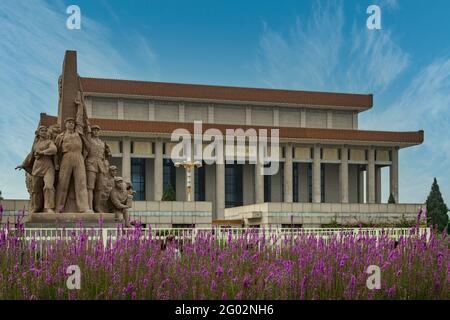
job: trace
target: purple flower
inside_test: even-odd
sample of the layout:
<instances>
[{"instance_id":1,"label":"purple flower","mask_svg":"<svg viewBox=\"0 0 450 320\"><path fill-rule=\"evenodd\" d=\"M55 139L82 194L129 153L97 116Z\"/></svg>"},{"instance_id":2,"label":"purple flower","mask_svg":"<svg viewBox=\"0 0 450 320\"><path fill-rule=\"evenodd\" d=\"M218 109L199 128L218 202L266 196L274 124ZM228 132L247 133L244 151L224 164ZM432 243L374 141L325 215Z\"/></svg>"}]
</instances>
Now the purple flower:
<instances>
[{"instance_id":1,"label":"purple flower","mask_svg":"<svg viewBox=\"0 0 450 320\"><path fill-rule=\"evenodd\" d=\"M217 277L219 277L224 273L224 269L219 265L217 268L216 273Z\"/></svg>"}]
</instances>

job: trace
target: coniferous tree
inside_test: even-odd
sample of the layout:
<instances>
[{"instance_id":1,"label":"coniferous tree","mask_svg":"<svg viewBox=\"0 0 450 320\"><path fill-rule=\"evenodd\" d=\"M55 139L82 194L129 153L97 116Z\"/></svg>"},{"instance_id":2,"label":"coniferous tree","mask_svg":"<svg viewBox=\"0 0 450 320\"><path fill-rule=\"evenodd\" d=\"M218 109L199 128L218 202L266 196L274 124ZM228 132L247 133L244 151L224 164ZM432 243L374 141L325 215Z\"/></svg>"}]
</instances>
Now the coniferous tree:
<instances>
[{"instance_id":1,"label":"coniferous tree","mask_svg":"<svg viewBox=\"0 0 450 320\"><path fill-rule=\"evenodd\" d=\"M176 199L175 192L171 184L169 184L171 183L167 184L163 193L162 200L163 201L175 201Z\"/></svg>"},{"instance_id":2,"label":"coniferous tree","mask_svg":"<svg viewBox=\"0 0 450 320\"><path fill-rule=\"evenodd\" d=\"M426 202L427 210L427 224L429 225L436 226L439 231L443 231L447 227L449 218L448 213L449 210L442 197L436 178L435 177L432 185L431 190Z\"/></svg>"},{"instance_id":3,"label":"coniferous tree","mask_svg":"<svg viewBox=\"0 0 450 320\"><path fill-rule=\"evenodd\" d=\"M2 192L0 190L0 200L4 200L2 196Z\"/></svg>"},{"instance_id":4,"label":"coniferous tree","mask_svg":"<svg viewBox=\"0 0 450 320\"><path fill-rule=\"evenodd\" d=\"M389 205L390 204L395 204L395 202L396 204L395 199L392 193L391 192L388 200Z\"/></svg>"}]
</instances>

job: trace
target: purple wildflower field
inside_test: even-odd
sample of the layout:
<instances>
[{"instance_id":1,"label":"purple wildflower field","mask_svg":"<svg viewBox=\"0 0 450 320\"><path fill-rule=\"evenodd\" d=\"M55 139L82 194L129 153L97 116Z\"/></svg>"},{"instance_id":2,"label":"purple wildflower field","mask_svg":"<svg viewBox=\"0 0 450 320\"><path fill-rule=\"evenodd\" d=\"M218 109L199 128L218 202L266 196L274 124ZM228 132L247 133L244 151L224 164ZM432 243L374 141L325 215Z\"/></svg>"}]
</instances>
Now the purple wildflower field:
<instances>
[{"instance_id":1,"label":"purple wildflower field","mask_svg":"<svg viewBox=\"0 0 450 320\"><path fill-rule=\"evenodd\" d=\"M250 230L234 238L229 230L226 242L217 237L218 230L198 233L193 241L186 239L169 242L166 247L162 246L161 240L150 237L142 238L142 229L118 230L120 235L116 240L109 239L105 247L102 240L88 240L89 229L65 239L45 241L42 245L33 239L23 240L23 227L13 230L4 225L0 232L0 299L301 299L449 299L448 287L450 272L448 239L442 235L400 237L397 241L385 235L376 237L365 234L340 236L336 235L327 239L302 233L300 229L296 235L286 237L275 245L276 238L264 233L257 234ZM81 272L81 289L69 290L66 285L67 277L66 270L69 265L79 265ZM370 264L381 267L381 289L370 290L365 286L369 275L365 272Z\"/></svg>"}]
</instances>

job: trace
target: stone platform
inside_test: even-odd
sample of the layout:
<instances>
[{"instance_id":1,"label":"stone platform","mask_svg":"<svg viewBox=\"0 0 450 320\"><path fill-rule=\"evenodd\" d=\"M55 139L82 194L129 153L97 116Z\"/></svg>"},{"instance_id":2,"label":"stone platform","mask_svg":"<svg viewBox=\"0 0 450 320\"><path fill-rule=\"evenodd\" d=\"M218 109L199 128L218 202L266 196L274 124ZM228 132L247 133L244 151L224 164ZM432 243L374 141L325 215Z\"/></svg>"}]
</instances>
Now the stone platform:
<instances>
[{"instance_id":1,"label":"stone platform","mask_svg":"<svg viewBox=\"0 0 450 320\"><path fill-rule=\"evenodd\" d=\"M83 227L115 227L122 222L115 222L115 215L111 213L32 213L24 221L26 227L50 227L48 228L57 227L79 227L80 225Z\"/></svg>"}]
</instances>

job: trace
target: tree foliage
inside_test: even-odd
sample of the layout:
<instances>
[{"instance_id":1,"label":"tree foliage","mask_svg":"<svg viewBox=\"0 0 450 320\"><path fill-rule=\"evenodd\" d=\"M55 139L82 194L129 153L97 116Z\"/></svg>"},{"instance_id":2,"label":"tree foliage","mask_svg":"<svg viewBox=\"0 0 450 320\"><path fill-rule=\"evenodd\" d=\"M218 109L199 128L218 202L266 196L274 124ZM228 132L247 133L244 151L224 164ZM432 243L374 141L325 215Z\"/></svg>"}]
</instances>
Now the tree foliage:
<instances>
[{"instance_id":1,"label":"tree foliage","mask_svg":"<svg viewBox=\"0 0 450 320\"><path fill-rule=\"evenodd\" d=\"M444 201L441 193L436 179L435 177L432 185L430 193L426 201L427 211L427 221L428 225L436 226L439 231L443 231L447 227L449 219L448 214L449 209L448 208Z\"/></svg>"},{"instance_id":2,"label":"tree foliage","mask_svg":"<svg viewBox=\"0 0 450 320\"><path fill-rule=\"evenodd\" d=\"M163 201L175 201L176 199L175 191L170 183L168 184L167 184L163 193L162 200Z\"/></svg>"},{"instance_id":3,"label":"tree foliage","mask_svg":"<svg viewBox=\"0 0 450 320\"><path fill-rule=\"evenodd\" d=\"M395 199L392 193L391 192L388 200L389 205L390 204L395 204L395 202L396 204Z\"/></svg>"}]
</instances>

